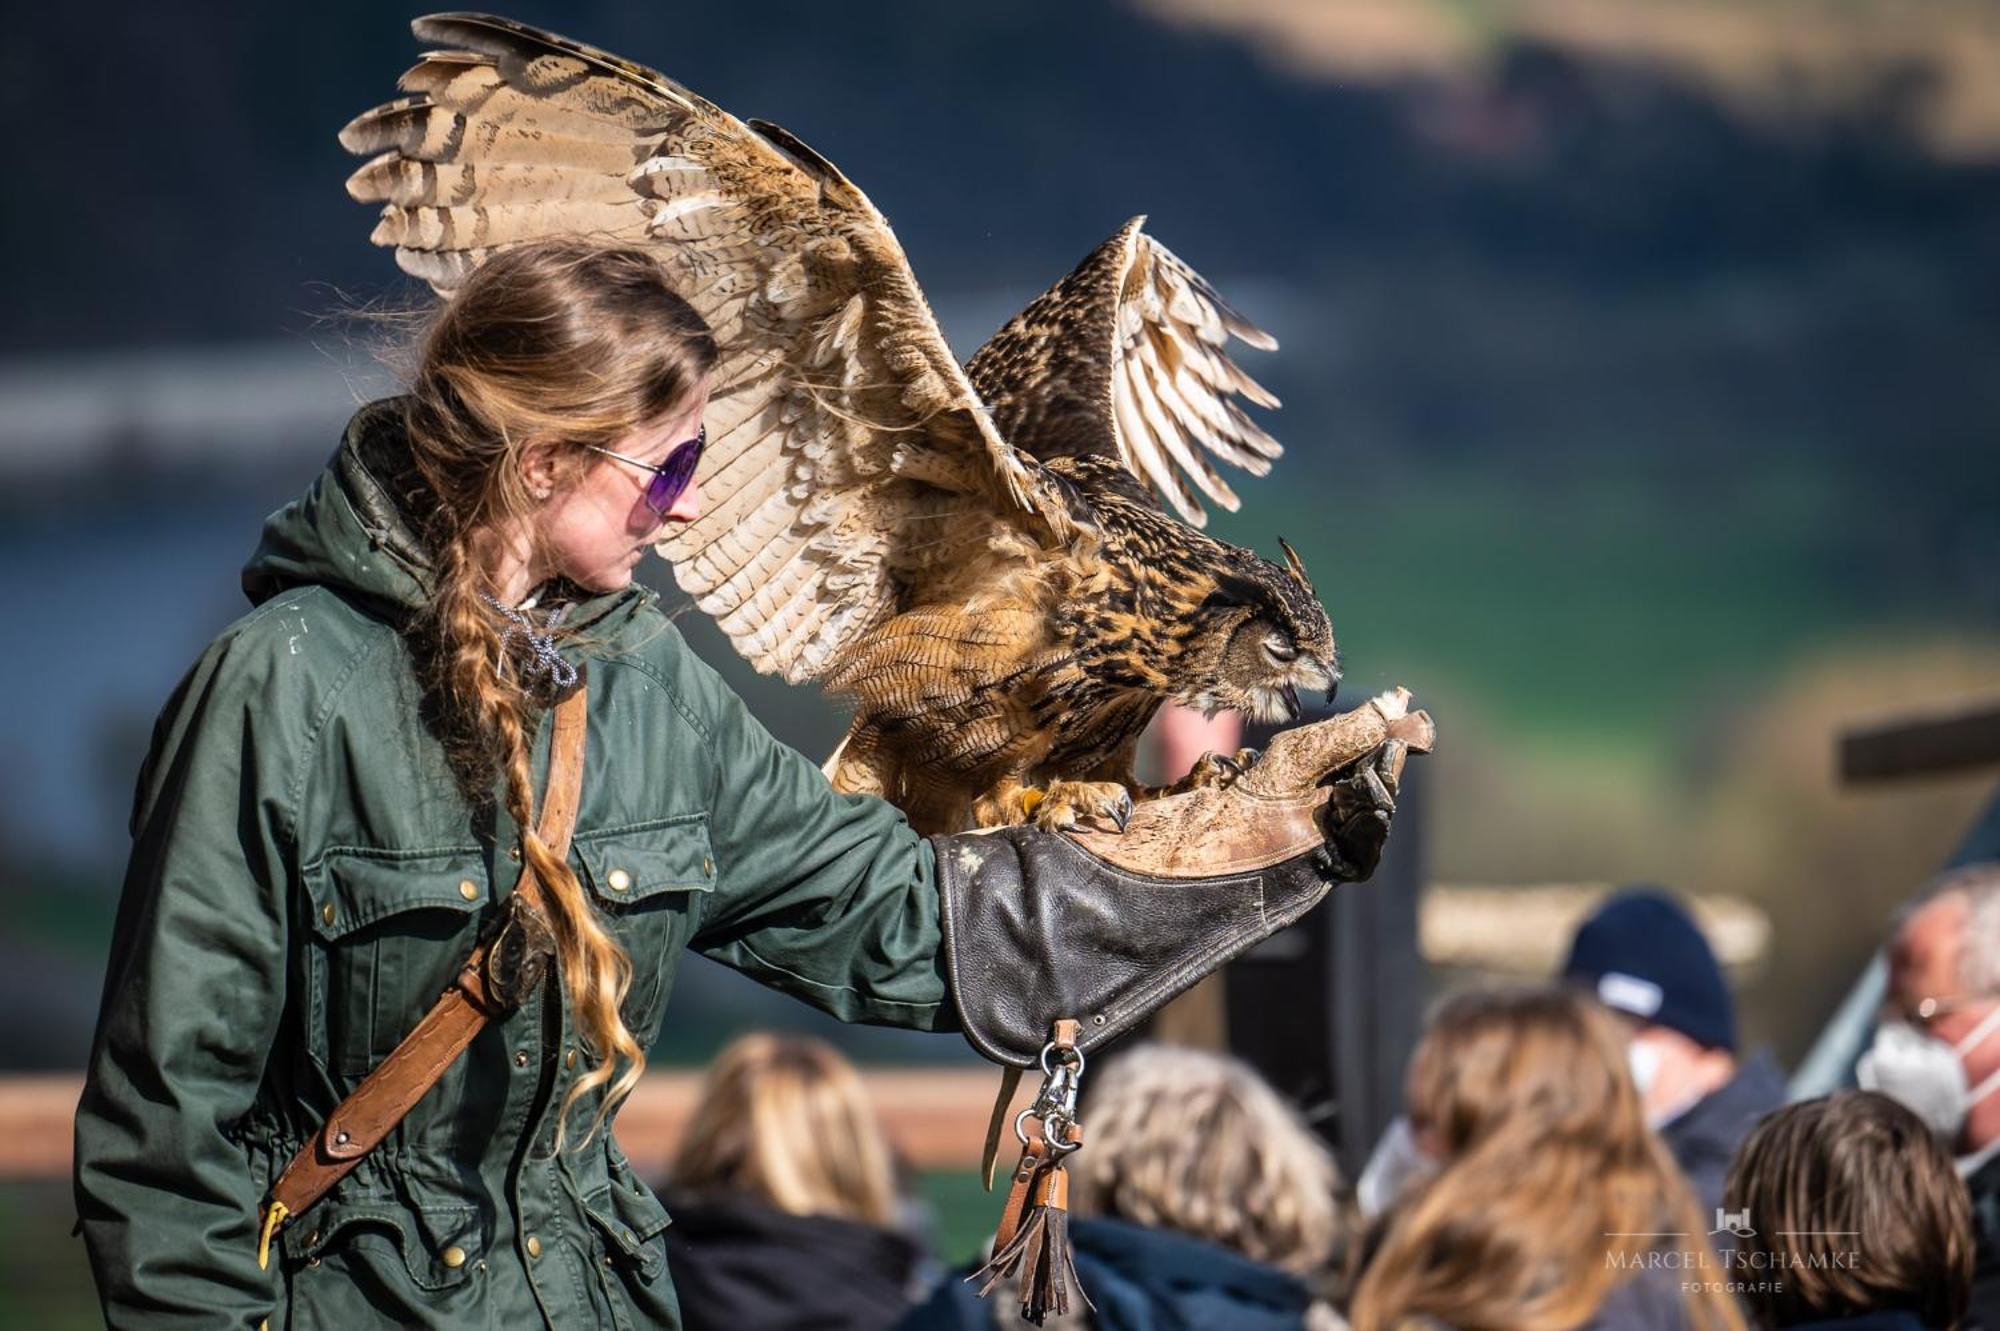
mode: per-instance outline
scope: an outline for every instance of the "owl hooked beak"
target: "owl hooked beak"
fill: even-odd
[[[1278,690],[1286,709],[1286,714],[1282,719],[1288,723],[1298,720],[1304,714],[1298,691],[1301,685],[1311,686],[1322,683],[1325,690],[1325,702],[1330,707],[1336,697],[1340,676],[1337,666],[1313,656],[1301,656],[1293,677],[1282,684]]]

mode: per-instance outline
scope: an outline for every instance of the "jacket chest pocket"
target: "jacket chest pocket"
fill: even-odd
[[[477,847],[441,852],[334,851],[327,854],[307,876],[311,928],[317,936],[310,994],[309,1039],[312,1050],[333,1073],[356,1077],[374,1069],[434,1005],[478,939],[480,914],[492,899],[484,861]]]
[[[716,872],[705,813],[699,812],[626,826],[577,833],[573,850],[582,867],[582,876],[600,916],[624,948],[632,964],[632,980],[623,1009],[627,1025],[643,1047],[655,1037],[679,950],[693,934],[698,895],[713,891]]]

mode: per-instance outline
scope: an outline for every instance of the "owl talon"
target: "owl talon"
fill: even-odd
[[[1206,751],[1191,767],[1186,776],[1163,791],[1164,794],[1180,794],[1211,787],[1227,787],[1242,777],[1259,756],[1257,750],[1244,748],[1233,757]]]
[[[1131,793],[1123,784],[1112,782],[1055,781],[1042,790],[1040,800],[1031,805],[1027,821],[1044,830],[1061,831],[1084,827],[1123,832],[1132,814],[1134,805]]]

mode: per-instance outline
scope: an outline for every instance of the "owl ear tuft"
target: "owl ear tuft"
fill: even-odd
[[[1279,537],[1279,543],[1285,556],[1288,569],[1291,574],[1309,595],[1316,596],[1316,592],[1300,558],[1294,548],[1283,538]]]

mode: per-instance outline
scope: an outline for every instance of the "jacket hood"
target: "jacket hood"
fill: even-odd
[[[857,1221],[826,1215],[794,1215],[746,1196],[674,1195],[672,1210],[680,1237],[701,1243],[809,1249],[839,1254],[856,1265],[867,1265],[902,1278],[919,1255],[914,1245],[902,1234]]]
[[[891,1326],[908,1306],[921,1250],[902,1234],[839,1217],[792,1215],[746,1197],[669,1195],[668,1204],[675,1221],[667,1232],[670,1264],[687,1330],[812,1327],[824,1331],[854,1331]]]
[[[259,546],[241,573],[243,589],[254,605],[302,585],[321,585],[364,600],[399,620],[421,609],[432,595],[435,571],[415,518],[435,501],[412,458],[405,429],[406,398],[394,397],[365,404],[351,419],[328,466],[302,496],[266,518]],[[565,622],[572,628],[602,618],[614,608],[634,607],[647,595],[641,588],[629,587],[616,592],[581,596]]]
[[[330,463],[304,494],[266,519],[259,545],[242,573],[243,589],[254,605],[299,586],[317,584],[352,593],[405,613],[421,608],[431,592],[431,565],[409,517],[426,491],[416,474],[403,431],[403,398],[370,402],[354,414]]]
[[[1308,1289],[1295,1277],[1220,1246],[1171,1231],[1134,1225],[1120,1220],[1078,1217],[1070,1223],[1079,1283],[1098,1307],[1097,1325],[1105,1331],[1180,1331],[1192,1327],[1227,1326],[1243,1331],[1297,1331],[1312,1300]]]

